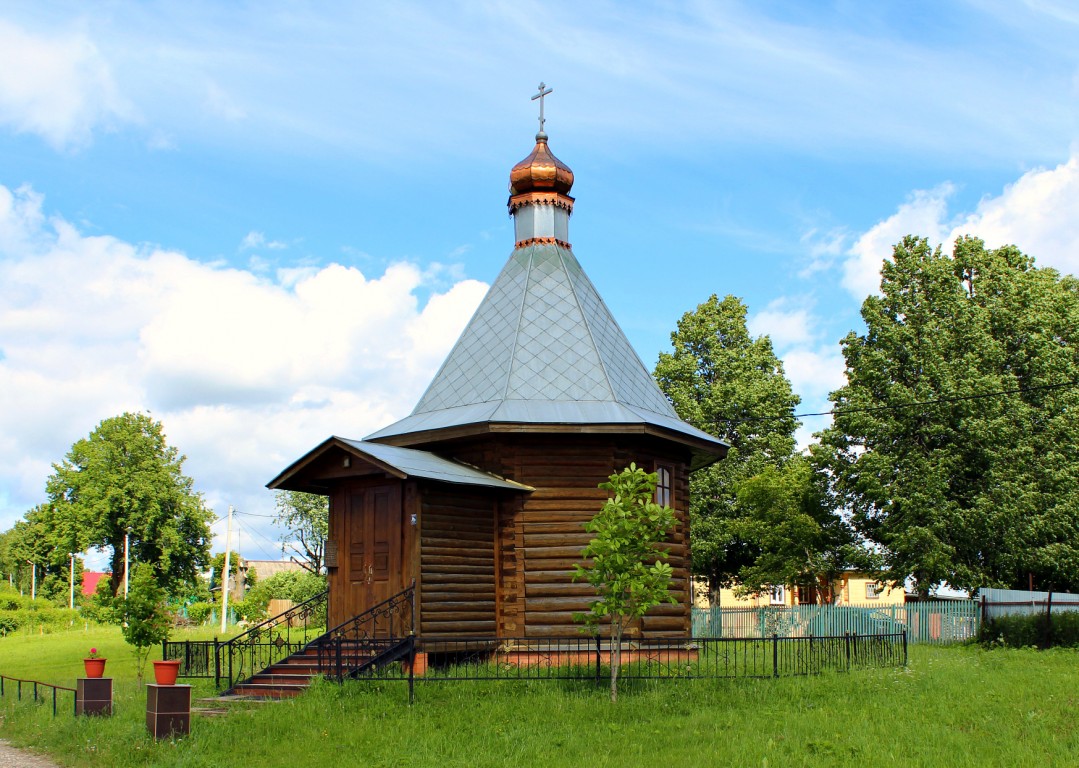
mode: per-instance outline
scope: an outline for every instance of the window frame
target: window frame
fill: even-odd
[[[674,498],[673,485],[674,469],[672,465],[660,462],[656,462],[654,466],[654,471],[657,476],[657,482],[654,497],[655,502],[661,506],[665,506],[674,508]]]

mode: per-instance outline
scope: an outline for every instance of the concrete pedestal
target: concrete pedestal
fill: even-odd
[[[191,705],[191,695],[192,687],[188,685],[167,685],[147,684],[147,700],[146,723],[148,729],[156,739],[178,736],[188,735],[190,731]]]
[[[89,715],[110,716],[112,712],[112,678],[77,678],[76,685],[76,715]]]

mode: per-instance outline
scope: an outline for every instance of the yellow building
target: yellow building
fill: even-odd
[[[741,597],[736,595],[736,588],[722,588],[718,606],[710,605],[707,584],[704,580],[695,578],[694,585],[695,606],[699,608],[720,607],[726,608],[789,607],[806,604],[817,604],[828,601],[826,596],[818,589],[780,585],[772,588],[769,592]],[[872,606],[877,605],[902,605],[905,601],[905,590],[901,587],[892,588],[867,573],[848,571],[832,583],[833,604],[838,605]]]

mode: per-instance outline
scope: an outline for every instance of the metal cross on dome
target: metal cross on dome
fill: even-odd
[[[542,81],[538,87],[538,93],[530,98],[534,101],[538,99],[540,100],[539,129],[540,133],[544,133],[544,126],[545,122],[544,113],[544,97],[552,93],[553,89],[547,87]]]

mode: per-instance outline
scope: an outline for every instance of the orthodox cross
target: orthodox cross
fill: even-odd
[[[540,105],[540,110],[539,121],[540,127],[539,129],[541,133],[544,131],[545,118],[544,117],[544,97],[552,92],[553,89],[547,87],[542,81],[538,87],[539,92],[530,99],[534,101],[539,99]]]

